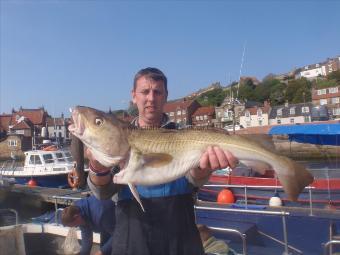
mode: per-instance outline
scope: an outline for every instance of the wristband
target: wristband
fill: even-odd
[[[108,170],[104,172],[100,172],[94,171],[95,169],[90,162],[89,167],[89,173],[92,175],[102,177],[102,176],[106,176],[110,174],[111,174],[111,170]]]

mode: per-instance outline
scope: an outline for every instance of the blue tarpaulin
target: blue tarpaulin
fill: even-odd
[[[307,143],[325,145],[335,145],[340,146],[340,123],[332,123],[330,124],[307,124],[283,126],[275,126],[270,129],[269,134],[272,135],[288,135],[290,140],[302,143]]]

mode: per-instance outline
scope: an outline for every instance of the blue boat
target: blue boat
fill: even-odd
[[[212,229],[216,237],[224,240],[235,250],[240,254],[264,255],[268,254],[306,254],[310,255],[333,254],[340,251],[340,211],[329,202],[340,203],[340,179],[335,172],[340,173],[334,168],[335,177],[329,176],[317,180],[312,187],[301,194],[297,203],[286,203],[285,196],[278,186],[279,184],[274,176],[260,177],[243,176],[213,175],[209,184],[213,185],[220,184],[232,184],[228,189],[233,191],[236,199],[236,203],[222,204],[215,201],[222,187],[213,187],[208,185],[202,188],[198,195],[199,200],[196,206],[196,218],[198,223],[206,225]],[[332,124],[315,124],[280,126],[273,126],[269,132],[270,135],[287,135],[289,140],[301,143],[308,143],[322,145],[340,146],[340,123]],[[276,206],[270,203],[270,199],[275,193],[284,201],[284,206]],[[248,188],[237,187],[242,184]],[[260,187],[248,187],[256,184]],[[316,207],[319,201],[322,207]]]

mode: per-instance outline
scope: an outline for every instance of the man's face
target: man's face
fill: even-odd
[[[163,111],[163,107],[166,102],[167,96],[164,86],[163,81],[154,81],[150,79],[146,79],[145,77],[140,77],[137,81],[135,90],[132,91],[132,97],[133,101],[137,106],[139,113],[139,124],[142,126],[159,126],[161,123],[161,119]]]

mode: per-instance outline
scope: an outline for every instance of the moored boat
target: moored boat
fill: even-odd
[[[21,184],[27,184],[35,186],[52,187],[68,187],[68,176],[70,172],[72,172],[74,162],[70,152],[66,150],[57,149],[56,147],[47,147],[41,150],[33,150],[25,152],[24,166],[20,166],[16,160],[6,161],[0,167],[0,175],[7,178],[14,178],[16,183]]]

